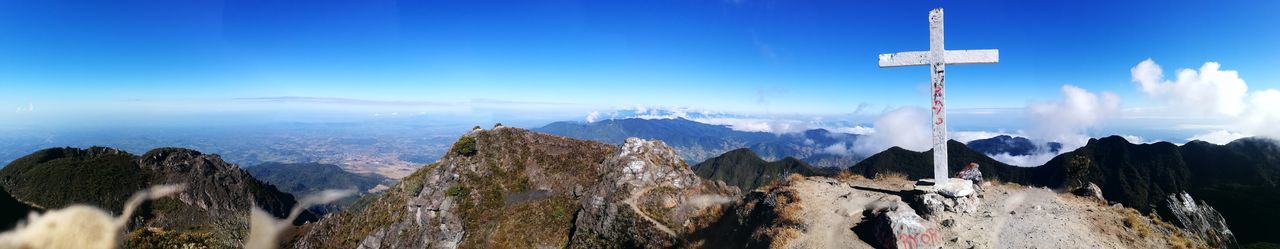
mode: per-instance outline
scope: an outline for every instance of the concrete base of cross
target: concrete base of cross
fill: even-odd
[[[937,193],[950,198],[955,198],[967,196],[975,193],[975,187],[972,181],[958,178],[948,178],[941,183],[937,183],[932,179],[922,179],[917,182],[915,189],[929,193]]]

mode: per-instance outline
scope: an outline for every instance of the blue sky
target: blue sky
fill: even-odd
[[[1113,92],[1126,110],[1163,107],[1167,102],[1147,95],[1131,81],[1131,69],[1149,57],[1162,66],[1166,78],[1173,79],[1176,68],[1200,68],[1205,62],[1220,62],[1222,70],[1235,70],[1252,90],[1280,88],[1280,18],[1273,13],[1280,3],[1272,1],[954,1],[499,1],[165,1],[0,1],[0,108],[0,126],[40,125],[45,123],[110,122],[111,117],[147,117],[165,121],[176,117],[214,117],[232,119],[255,113],[328,112],[359,113],[448,113],[452,116],[506,110],[528,116],[561,114],[630,106],[677,106],[742,113],[848,114],[860,107],[926,106],[927,69],[920,67],[883,69],[876,67],[876,54],[928,49],[927,11],[944,6],[948,49],[1001,49],[1000,64],[947,67],[949,108],[1005,108],[1016,114],[1031,104],[1062,99],[1061,87],[1068,84],[1094,92]],[[1024,125],[989,124],[997,129],[1022,130]],[[1141,120],[1126,123],[1133,128],[1156,124]],[[982,123],[982,117],[957,122]]]

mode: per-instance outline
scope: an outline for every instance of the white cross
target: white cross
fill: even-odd
[[[932,94],[933,156],[935,183],[942,183],[948,178],[947,169],[947,160],[946,115],[944,103],[944,84],[945,80],[944,69],[946,64],[992,64],[998,62],[998,50],[994,49],[980,50],[945,50],[943,44],[943,9],[939,8],[929,12],[930,42],[929,51],[903,52],[879,55],[879,67],[888,67],[929,65],[931,70]]]

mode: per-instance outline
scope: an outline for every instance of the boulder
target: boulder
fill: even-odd
[[[948,197],[954,198],[967,196],[976,193],[973,181],[957,178],[950,178],[936,185],[935,186],[934,190],[938,193]]]
[[[968,214],[977,213],[977,209],[981,204],[981,199],[974,196],[969,196],[957,198],[949,198],[936,193],[925,193],[917,195],[911,199],[909,204],[914,208],[918,209],[920,215],[930,220],[940,220],[948,218],[949,214]]]
[[[1086,185],[1082,187],[1070,191],[1075,195],[1085,197],[1090,197],[1101,201],[1105,201],[1105,198],[1103,197],[1101,189],[1094,183],[1091,182]]]
[[[936,224],[921,217],[911,210],[906,208],[893,208],[883,210],[877,214],[874,220],[875,224],[875,231],[877,242],[885,248],[941,248],[943,244],[941,233]]]

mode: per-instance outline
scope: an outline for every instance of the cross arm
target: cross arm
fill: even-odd
[[[944,60],[946,64],[989,64],[998,63],[999,52],[995,49],[985,49],[983,50],[946,50],[944,53]],[[929,51],[914,51],[879,55],[879,67],[892,67],[929,65]]]
[[[879,67],[896,67],[907,66],[928,65],[929,61],[929,52],[925,51],[917,51],[913,52],[903,52],[888,54],[879,54]]]
[[[998,63],[999,54],[997,49],[985,49],[981,50],[946,50],[944,54],[946,64],[991,64]]]

